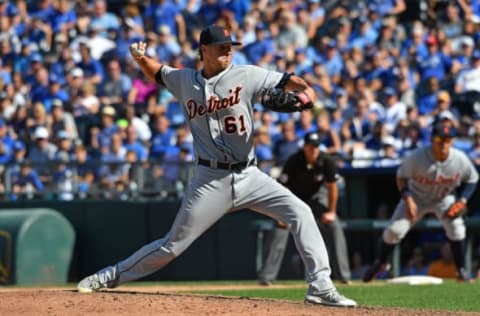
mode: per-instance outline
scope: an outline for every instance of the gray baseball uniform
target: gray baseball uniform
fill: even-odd
[[[455,200],[454,190],[462,183],[476,183],[478,180],[478,174],[472,163],[464,153],[454,148],[450,148],[450,153],[447,159],[442,162],[434,160],[431,147],[424,147],[413,152],[410,156],[406,157],[397,171],[397,178],[408,178],[408,187],[411,194],[418,207],[418,214],[417,219],[420,219],[428,213],[434,213],[438,219],[442,222],[448,238],[451,240],[463,240],[467,231],[462,217],[458,217],[453,220],[444,218],[443,214]],[[388,227],[383,234],[383,240],[389,244],[396,244],[405,236],[413,224],[408,218],[403,198],[398,204],[391,219]]]
[[[144,246],[128,258],[114,266],[104,269],[102,275],[107,276],[110,287],[148,275],[161,268],[181,253],[206,230],[228,212],[247,208],[280,220],[289,224],[299,252],[303,258],[307,273],[307,281],[320,292],[334,288],[331,280],[327,254],[323,240],[309,207],[286,188],[254,166],[253,129],[253,116],[252,103],[264,89],[276,86],[282,78],[282,73],[267,70],[254,66],[230,66],[214,77],[205,79],[200,71],[189,69],[176,69],[164,65],[161,69],[160,82],[166,86],[183,105],[194,140],[194,148],[198,163],[194,169],[193,176],[170,232],[165,237]],[[225,165],[239,163],[242,167],[235,170],[226,170]]]

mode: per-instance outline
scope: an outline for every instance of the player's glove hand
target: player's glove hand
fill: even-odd
[[[144,56],[145,56],[146,48],[146,43],[144,42],[136,42],[134,43],[133,43],[129,46],[130,52],[133,58],[138,59]]]
[[[278,112],[295,112],[314,107],[312,102],[305,92],[301,91],[295,92],[287,92],[281,89],[272,88],[264,91],[261,97],[261,104],[267,108],[271,109]]]
[[[444,216],[448,218],[453,219],[457,217],[461,216],[465,214],[467,210],[467,206],[465,202],[461,200],[454,202],[444,214]]]

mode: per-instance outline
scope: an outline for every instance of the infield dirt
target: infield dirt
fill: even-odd
[[[187,291],[234,289],[253,287],[238,286],[183,286],[176,286],[120,287],[114,290],[108,290],[90,294],[79,294],[72,288],[52,288],[46,289],[24,288],[0,288],[0,315],[112,315],[144,316],[149,315],[202,316],[218,315],[233,316],[273,316],[294,315],[298,316],[339,315],[376,315],[380,316],[391,315],[405,316],[416,315],[475,315],[475,313],[404,309],[400,308],[361,307],[349,309],[307,305],[302,302],[295,302],[282,300],[233,297],[178,293]]]

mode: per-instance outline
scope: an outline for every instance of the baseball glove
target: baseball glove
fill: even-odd
[[[301,110],[312,108],[313,104],[309,97],[302,91],[291,92],[287,92],[277,88],[272,88],[265,90],[261,97],[261,104],[267,108],[279,112],[290,112],[303,111]]]
[[[453,219],[460,216],[464,215],[467,211],[467,206],[465,202],[459,200],[459,201],[454,202],[445,213],[445,217]]]

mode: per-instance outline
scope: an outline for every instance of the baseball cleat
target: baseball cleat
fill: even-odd
[[[102,288],[111,288],[116,286],[118,280],[116,279],[117,275],[116,271],[116,267],[108,267],[103,269],[92,275],[88,276],[80,281],[77,286],[78,292],[83,293],[91,293],[96,291]]]
[[[317,292],[310,287],[306,296],[305,297],[305,303],[319,304],[321,305],[341,307],[355,307],[358,305],[354,300],[347,298],[341,294],[334,288],[325,292]]]
[[[474,283],[475,281],[473,278],[469,277],[467,273],[463,270],[465,269],[461,269],[461,271],[457,273],[456,282],[459,283]]]
[[[370,267],[367,270],[362,277],[363,282],[369,282],[373,279],[377,277],[377,275],[381,273],[382,272],[390,270],[390,264],[388,263],[380,263],[376,262]]]
[[[259,279],[258,282],[259,285],[264,286],[268,286],[272,285],[272,282],[264,279]]]
[[[97,274],[93,274],[83,279],[78,283],[77,288],[78,292],[81,293],[90,293],[94,292],[103,287],[100,282]]]

